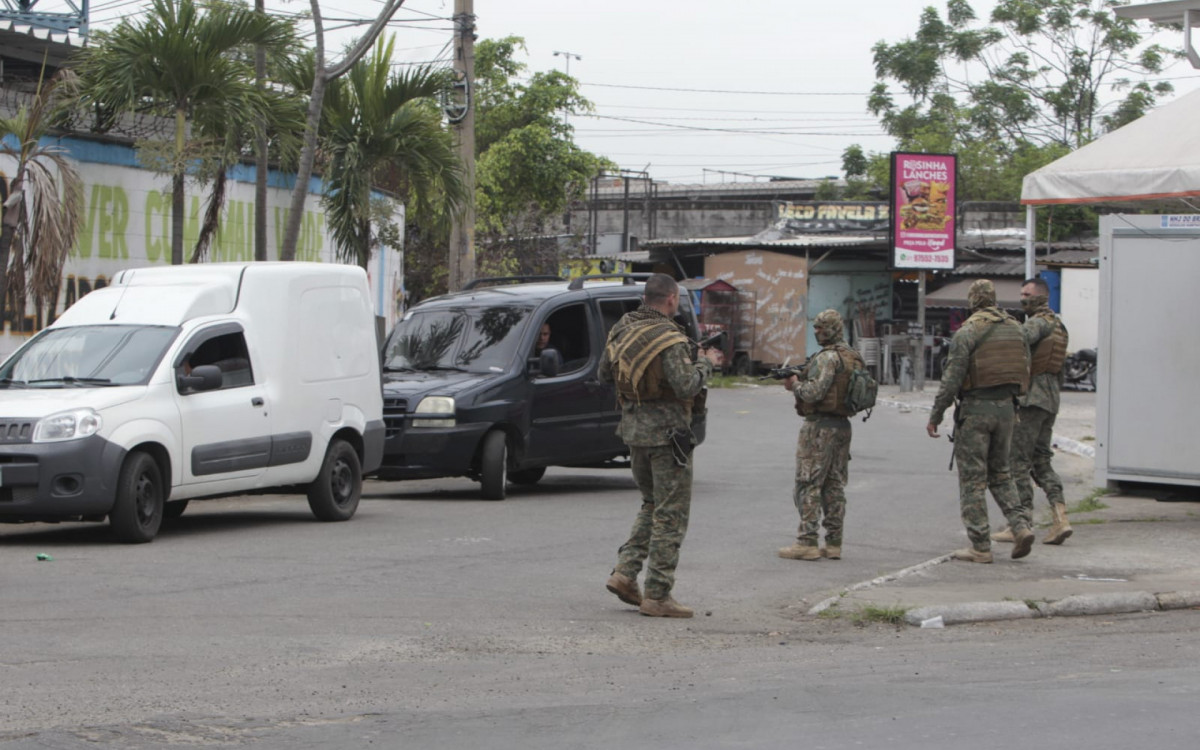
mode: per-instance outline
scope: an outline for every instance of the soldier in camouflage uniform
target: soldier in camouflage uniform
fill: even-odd
[[[1043,540],[1044,544],[1060,544],[1073,534],[1067,515],[1062,482],[1051,465],[1053,428],[1059,408],[1063,370],[1069,339],[1065,325],[1048,305],[1049,287],[1042,278],[1032,278],[1022,284],[1021,303],[1026,316],[1023,331],[1031,352],[1031,378],[1028,392],[1022,399],[1012,440],[1012,469],[1024,520],[1032,527],[1034,482],[1044,490],[1051,508],[1053,523]],[[1014,538],[1010,528],[992,535],[994,541],[1012,542]]]
[[[990,489],[1013,531],[1015,541],[1011,557],[1015,559],[1029,555],[1034,537],[1023,515],[1010,469],[1010,445],[1015,415],[1015,401],[1028,381],[1028,349],[1020,325],[996,306],[995,290],[990,280],[976,280],[967,292],[971,315],[951,339],[948,359],[927,427],[928,435],[938,438],[937,428],[949,406],[957,399],[962,399],[955,412],[954,457],[958,465],[962,517],[972,547],[953,552],[952,559],[982,563],[992,562],[985,492]]]
[[[692,360],[690,343],[681,327],[672,320],[679,303],[679,286],[669,275],[655,274],[645,283],[643,307],[622,317],[610,332],[599,368],[600,380],[616,383],[622,415],[617,433],[630,448],[632,471],[643,499],[629,538],[618,550],[618,561],[605,587],[646,616],[691,618],[694,611],[671,598],[680,548],[688,526],[692,480],[692,446],[691,417],[695,398],[700,395],[713,367],[708,359]],[[636,584],[644,562],[646,570],[644,597]]]
[[[779,557],[797,560],[840,559],[842,543],[851,434],[850,413],[844,405],[852,371],[866,366],[859,354],[843,342],[843,319],[837,311],[828,309],[816,316],[813,325],[815,338],[822,348],[808,363],[802,380],[793,375],[784,380],[784,386],[794,394],[796,410],[805,420],[799,432],[793,500],[801,516],[796,543],[778,550]],[[825,547],[818,547],[818,526],[824,523]]]

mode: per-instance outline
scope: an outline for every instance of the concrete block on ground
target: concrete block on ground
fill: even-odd
[[[912,609],[905,613],[905,620],[909,625],[920,626],[923,621],[940,615],[946,625],[975,622],[1002,620],[1025,619],[1036,616],[1036,612],[1032,610],[1023,602],[983,602],[934,605]]]
[[[1156,610],[1159,606],[1157,597],[1148,592],[1116,592],[1110,593],[1070,596],[1063,599],[1040,606],[1040,610],[1044,616],[1076,616],[1114,614]]]
[[[1200,591],[1185,591],[1181,592],[1160,593],[1156,595],[1159,607],[1163,610],[1174,610],[1200,607]]]

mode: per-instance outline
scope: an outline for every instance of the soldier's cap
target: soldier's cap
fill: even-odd
[[[996,293],[993,283],[987,279],[977,279],[970,287],[967,295],[969,306],[972,310],[975,310],[996,305]]]
[[[841,332],[843,329],[843,320],[840,314],[834,309],[826,309],[820,313],[814,318],[813,325],[815,329]]]

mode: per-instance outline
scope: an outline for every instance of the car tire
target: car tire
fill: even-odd
[[[152,541],[159,531],[164,515],[164,489],[161,471],[157,463],[150,454],[136,450],[126,457],[118,479],[115,502],[109,516],[110,525],[117,539],[124,543],[146,543]]]
[[[735,357],[733,365],[733,374],[737,376],[749,376],[751,373],[751,362],[749,356],[741,354]]]
[[[182,516],[188,505],[188,500],[180,500],[166,503],[164,509],[164,519],[171,520],[177,519]]]
[[[349,443],[340,439],[334,439],[329,444],[319,474],[308,487],[307,496],[310,508],[317,519],[329,522],[348,521],[355,513],[362,494],[362,479],[361,462],[357,453]]]
[[[493,430],[485,435],[481,448],[479,473],[481,484],[481,494],[484,499],[491,500],[503,500],[506,496],[508,451],[507,446],[507,435],[501,430]]]
[[[522,485],[534,485],[543,477],[546,471],[546,467],[535,467],[511,472],[510,471],[508,478],[512,483]]]

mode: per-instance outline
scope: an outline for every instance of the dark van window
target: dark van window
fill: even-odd
[[[184,374],[189,373],[193,368],[204,365],[215,365],[222,371],[222,389],[234,388],[252,385],[254,381],[250,359],[243,335],[240,331],[214,337],[203,342],[189,355],[184,360],[181,367]]]
[[[563,365],[561,372],[566,373],[583,368],[590,360],[592,345],[588,323],[587,308],[583,303],[565,306],[554,311],[545,319],[550,328],[550,341],[548,346],[557,350],[562,355]]]
[[[477,372],[497,372],[506,370],[517,352],[524,330],[523,321],[528,317],[529,307],[494,306],[486,308],[415,310],[406,314],[391,334],[385,349],[384,366],[388,371],[455,369]]]
[[[599,301],[605,339],[613,326],[627,313],[637,309],[641,303],[640,298],[629,298],[627,299],[608,299]]]

